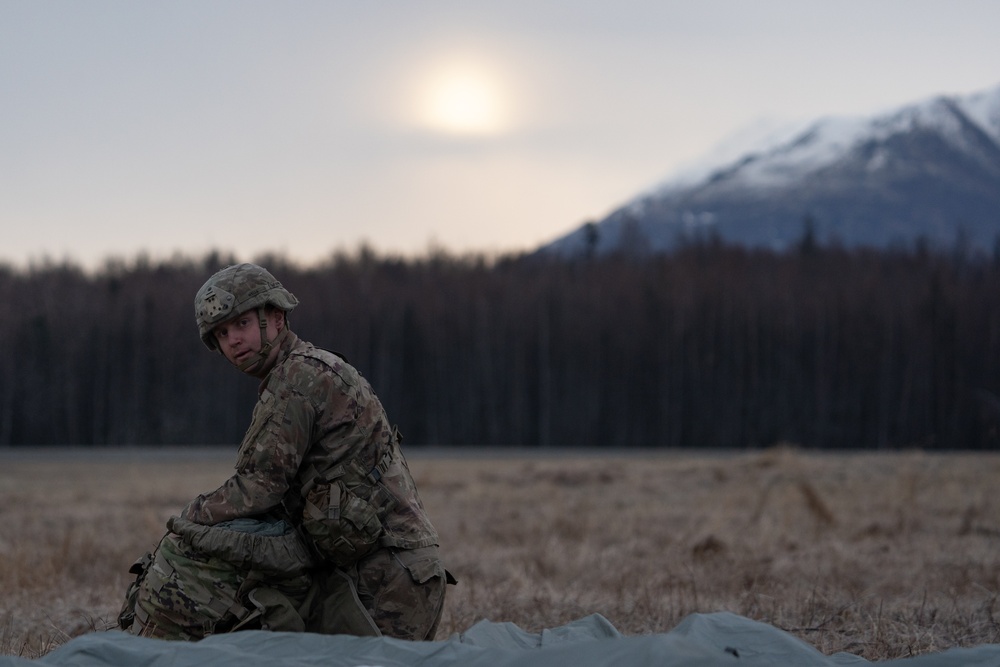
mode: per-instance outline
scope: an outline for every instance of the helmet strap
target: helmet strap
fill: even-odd
[[[261,348],[259,352],[242,363],[238,367],[240,371],[247,372],[256,365],[260,364],[262,366],[267,360],[273,348],[278,345],[284,340],[288,333],[287,321],[282,329],[273,340],[268,340],[267,335],[267,323],[265,309],[263,305],[258,307],[257,311],[259,324]]]

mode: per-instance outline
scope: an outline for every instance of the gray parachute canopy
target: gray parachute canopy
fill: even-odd
[[[94,633],[76,638],[39,659],[0,656],[0,667],[105,667],[116,665],[170,666],[259,667],[293,663],[300,667],[412,666],[431,667],[593,667],[614,665],[672,667],[769,667],[783,665],[827,667],[877,665],[888,667],[967,667],[1000,665],[1000,644],[951,649],[940,653],[875,663],[842,652],[828,657],[804,642],[772,626],[726,612],[689,616],[669,633],[624,637],[599,614],[539,633],[528,633],[509,623],[482,622],[444,641],[414,642],[388,638],[250,631],[213,635],[196,642],[167,641],[137,637],[117,631]]]

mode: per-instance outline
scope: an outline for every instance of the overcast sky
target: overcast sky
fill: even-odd
[[[733,132],[761,120],[868,114],[941,94],[961,94],[1000,86],[1000,1],[894,0],[626,0],[286,1],[230,0],[110,1],[0,0],[0,261],[19,266],[46,258],[96,266],[109,257],[197,255],[215,247],[245,259],[274,251],[308,264],[366,242],[381,253],[423,254],[429,248],[490,253],[531,249],[606,213],[706,153]]]

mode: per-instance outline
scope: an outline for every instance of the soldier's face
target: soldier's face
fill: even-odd
[[[248,311],[216,326],[213,331],[217,344],[225,357],[234,365],[238,367],[248,359],[260,352],[264,343],[261,339],[258,315],[255,311]],[[276,311],[272,311],[266,319],[267,323],[266,333],[268,340],[272,340],[280,330],[283,322]],[[277,349],[273,349],[272,355],[277,353]]]

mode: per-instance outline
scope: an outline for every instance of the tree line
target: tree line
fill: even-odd
[[[290,318],[291,328],[308,341],[342,354],[366,375],[409,444],[619,447],[761,447],[783,442],[818,448],[989,448],[1000,439],[1000,262],[926,251],[852,251],[808,245],[783,254],[711,242],[656,256],[623,254],[567,260],[526,256],[453,256],[440,252],[409,259],[381,256],[365,247],[306,268],[279,256],[259,258],[302,302]],[[210,274],[237,260],[218,252],[201,257],[110,262],[90,274],[69,263],[0,270],[0,296],[9,307],[0,332],[0,445],[68,444],[81,445],[238,444],[248,423],[258,383],[201,346],[194,322],[193,295]]]

